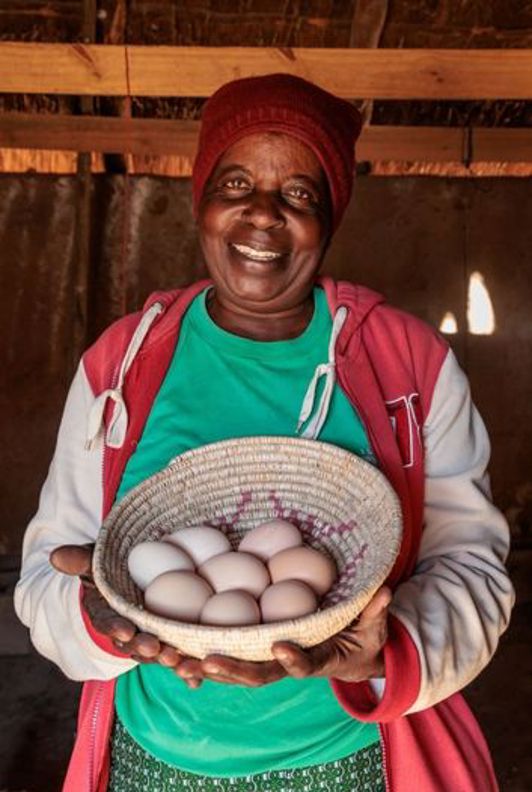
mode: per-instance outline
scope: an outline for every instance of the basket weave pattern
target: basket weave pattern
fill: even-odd
[[[401,533],[401,513],[397,497],[382,474],[368,463],[343,450],[325,443],[281,437],[255,437],[214,443],[182,454],[161,472],[141,483],[112,508],[98,537],[94,559],[94,575],[97,586],[113,608],[143,630],[157,635],[160,639],[191,656],[203,657],[214,651],[248,660],[271,660],[271,644],[277,640],[291,640],[304,647],[315,645],[343,629],[358,615],[387,576],[399,549]],[[327,552],[335,561],[339,578],[322,601],[319,612],[294,620],[243,627],[214,627],[178,622],[149,613],[142,608],[142,593],[129,576],[127,565],[128,552],[141,541],[154,540],[183,527],[205,524],[223,530],[235,551],[245,532],[274,517],[296,524],[308,545]]]

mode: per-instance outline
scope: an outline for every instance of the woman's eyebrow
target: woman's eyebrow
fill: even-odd
[[[317,189],[320,189],[320,181],[315,181],[317,180],[313,177],[306,174],[300,174],[296,173],[291,175],[290,178],[305,181]]]
[[[215,178],[220,178],[224,176],[228,173],[232,171],[237,170],[244,172],[246,175],[251,176],[250,171],[244,166],[237,163],[233,163],[225,166],[215,173]]]

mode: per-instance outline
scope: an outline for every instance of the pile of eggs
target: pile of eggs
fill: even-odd
[[[240,626],[289,620],[310,614],[318,610],[320,598],[330,589],[336,578],[336,568],[332,558],[304,544],[301,534],[295,526],[283,520],[271,520],[249,531],[240,542],[237,551],[233,551],[229,541],[223,532],[208,526],[186,527],[166,535],[159,541],[144,541],[134,547],[128,557],[128,567],[131,578],[144,593],[144,607],[152,613],[179,621],[216,626]]]

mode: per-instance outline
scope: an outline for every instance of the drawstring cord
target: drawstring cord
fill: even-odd
[[[335,357],[337,340],[347,317],[347,309],[342,305],[335,314],[328,350],[328,362],[318,365],[310,382],[305,395],[299,417],[296,431],[302,438],[317,439],[327,417],[336,379],[336,361]],[[314,408],[318,383],[322,376],[326,377],[320,401],[314,414],[311,418]],[[309,421],[305,429],[301,432],[302,426]]]
[[[141,319],[129,344],[121,365],[116,386],[105,390],[96,398],[91,408],[88,419],[86,449],[91,450],[102,433],[104,422],[104,413],[108,398],[114,402],[113,413],[106,432],[105,441],[106,445],[113,449],[121,448],[125,440],[128,424],[128,413],[122,393],[123,384],[127,373],[135,358],[154,320],[163,309],[163,305],[157,301],[146,312]]]
[[[116,386],[105,390],[95,399],[89,414],[86,445],[87,450],[91,450],[102,433],[104,422],[104,414],[108,398],[112,400],[114,404],[112,416],[106,431],[105,444],[111,448],[121,448],[125,440],[128,424],[128,414],[122,393],[123,384],[128,371],[134,360],[154,320],[163,309],[162,303],[156,302],[143,316],[130,342],[121,365]],[[336,311],[328,348],[328,362],[317,366],[307,389],[300,412],[296,431],[302,438],[317,439],[327,418],[336,379],[336,344],[347,317],[347,309],[342,306]],[[324,375],[325,379],[323,391],[316,410],[314,411],[318,382]],[[302,427],[308,421],[307,427],[301,432]]]

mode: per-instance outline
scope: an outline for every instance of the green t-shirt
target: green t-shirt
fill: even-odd
[[[116,710],[123,724],[138,743],[157,758],[186,771],[211,776],[239,776],[324,763],[340,759],[379,740],[377,726],[356,721],[340,707],[326,678],[286,679],[258,688],[225,685],[206,680],[200,688],[192,691],[171,670],[155,665],[140,665],[117,679]],[[326,361],[332,321],[323,290],[314,289],[315,312],[305,331],[293,340],[269,342],[254,341],[224,331],[211,320],[205,305],[206,291],[196,297],[184,317],[178,343],[168,371],[152,407],[141,440],[126,467],[116,499],[159,470],[184,451],[216,441],[255,435],[294,436],[303,398],[316,366]],[[373,460],[363,425],[341,389],[335,386],[330,409],[319,438]]]

